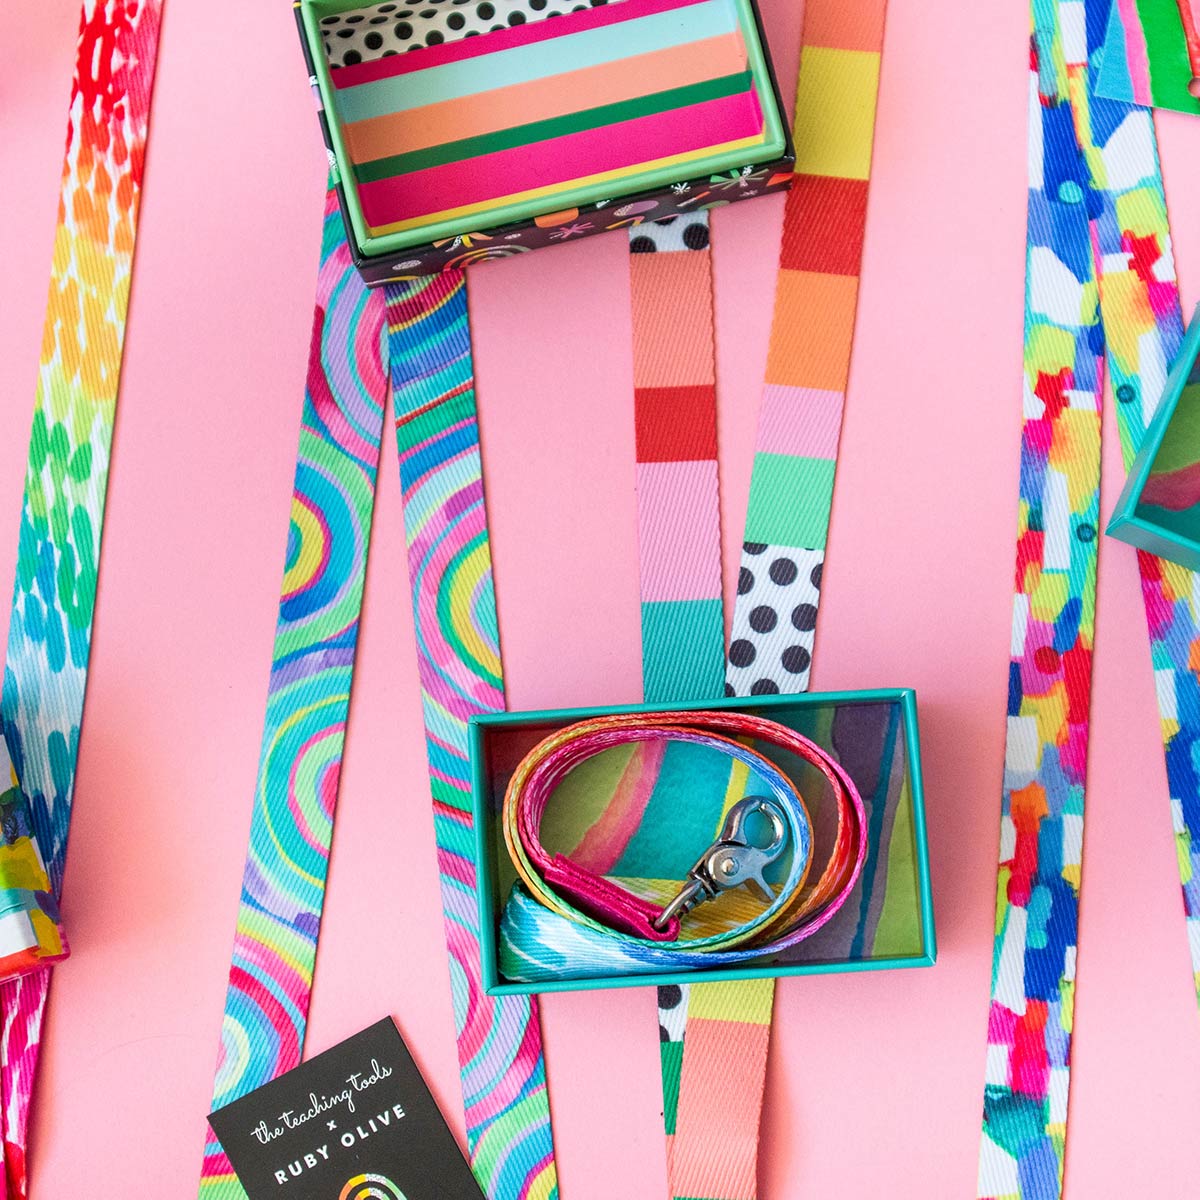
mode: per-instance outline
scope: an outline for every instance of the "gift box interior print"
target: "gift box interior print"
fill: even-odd
[[[339,170],[349,226],[362,256],[388,254],[448,239],[471,238],[515,221],[542,221],[597,205],[606,208],[604,227],[636,223],[641,211],[615,211],[610,201],[722,173],[736,174],[779,159],[789,145],[750,0],[625,0],[599,5],[563,0],[439,0],[416,9],[396,2],[350,9],[329,0],[302,0],[302,25],[323,103],[327,133]]]

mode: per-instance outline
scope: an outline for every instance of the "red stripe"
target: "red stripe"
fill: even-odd
[[[338,90],[387,78],[391,78],[450,63],[620,23],[625,21],[691,6],[705,0],[619,0],[615,3],[598,8],[508,28],[473,37],[350,65],[331,71],[332,80]]]
[[[714,385],[646,387],[635,389],[636,455],[638,463],[713,460],[717,458],[716,428],[714,419],[716,398]],[[689,331],[693,336],[702,331]]]
[[[653,160],[707,148],[762,133],[763,121],[755,91],[747,92],[533,144],[361,185],[359,193],[368,225],[376,227],[607,172],[630,168]]]
[[[787,200],[780,263],[781,269],[850,276],[860,275],[869,181],[836,177],[797,174]]]

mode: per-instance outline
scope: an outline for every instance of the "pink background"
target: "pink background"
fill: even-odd
[[[167,0],[65,902],[75,956],[56,976],[33,1131],[34,1199],[194,1196],[256,767],[283,552],[317,256],[324,160],[288,4]],[[813,684],[818,689],[910,684],[920,695],[940,956],[936,969],[784,981],[779,987],[761,1147],[763,1198],[974,1196],[990,961],[1018,452],[1027,45],[1025,5],[893,0],[887,31],[861,302]],[[613,235],[473,270],[471,291],[505,663],[513,707],[631,701],[639,695],[639,663],[628,278],[624,237]],[[1133,551],[1104,541],[1067,1197],[1182,1196],[1191,1186],[1200,1105],[1200,1041],[1169,824],[1164,768]],[[384,452],[357,684],[308,1044],[318,1051],[389,1012],[395,1015],[460,1134],[459,1093],[408,601],[394,442]],[[79,0],[41,0],[31,27],[14,0],[0,0],[0,178],[5,182],[0,275],[0,581],[12,575]],[[648,990],[551,996],[543,1011],[563,1196],[571,1200],[665,1195],[653,994]],[[733,581],[765,355],[782,200],[771,197],[715,215],[726,574]],[[1200,124],[1169,113],[1159,123],[1186,301],[1200,299]],[[785,94],[794,88],[801,11],[786,0],[762,2]],[[1114,436],[1105,457],[1108,503],[1121,478]]]

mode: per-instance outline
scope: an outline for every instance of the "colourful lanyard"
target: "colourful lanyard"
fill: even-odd
[[[434,809],[434,823],[446,924],[469,1152],[476,1177],[487,1196],[548,1200],[558,1189],[537,1004],[531,997],[487,998],[482,987],[466,721],[472,714],[503,709],[503,683],[479,445],[465,280],[460,271],[387,288],[391,367],[409,567]]]
[[[216,1109],[301,1062],[338,789],[384,419],[384,302],[381,294],[366,289],[351,262],[335,191],[327,190],[315,312],[293,493],[288,542],[251,827],[226,998],[213,1100]],[[211,1127],[208,1131],[200,1188],[201,1197],[231,1200],[245,1195]]]
[[[886,0],[867,0],[852,7],[835,0],[810,0],[805,10],[794,132],[798,173],[786,203],[775,304],[725,681],[726,694],[796,693],[808,687],[838,444],[857,304]],[[768,979],[742,984],[660,989],[659,1002],[664,1109],[672,1197],[741,1200],[756,1195],[758,1133],[775,981]],[[646,699],[668,699],[652,669],[656,629],[647,619],[648,589],[664,557],[655,538],[648,537],[641,447],[645,401],[638,394],[639,510]],[[701,542],[709,528],[708,510],[678,488],[675,516],[689,532],[681,543]],[[702,656],[688,674],[674,680],[676,699],[716,694]],[[718,1118],[710,1097],[727,1095]],[[684,328],[703,328],[699,318]]]
[[[498,705],[499,665],[486,538],[472,532],[483,513],[462,274],[442,275],[390,294],[368,290],[351,266],[335,192],[330,189],[288,549],[258,782],[213,1102],[225,1104],[297,1064],[301,1058],[335,806],[374,496],[390,347],[414,587],[434,590],[417,603],[423,682],[464,1095],[472,1166],[487,1194],[548,1200],[557,1190],[537,1013],[526,1000],[489,1001],[480,987],[466,764],[465,715]],[[210,1129],[200,1194],[235,1200],[244,1193]]]
[[[722,592],[712,270],[708,213],[703,211],[662,224],[637,224],[629,230],[637,497],[644,698],[653,703],[712,698],[721,693],[724,628]]]
[[[1029,199],[1020,505],[994,961],[978,1195],[989,1200],[1055,1200],[1061,1193],[1066,1142],[1096,571],[1104,355],[1107,351],[1126,466],[1137,448],[1183,334],[1152,120],[1148,112],[1094,95],[1091,67],[1113,0],[1088,0],[1082,14],[1078,3],[1033,4]],[[1198,636],[1191,572],[1139,555],[1163,720],[1173,811],[1182,848],[1200,834],[1195,767],[1187,759],[1200,736],[1200,711],[1189,651]],[[1193,858],[1180,854],[1189,924],[1198,911],[1189,887]]]
[[[108,471],[139,207],[160,17],[159,0],[133,0],[121,4],[84,0],[72,87],[52,273],[24,495],[2,707],[7,754],[31,803],[32,822],[56,894],[62,885],[87,672]],[[25,1148],[50,972],[44,968],[0,988],[4,1030],[0,1046],[0,1084],[7,1196],[26,1196]]]

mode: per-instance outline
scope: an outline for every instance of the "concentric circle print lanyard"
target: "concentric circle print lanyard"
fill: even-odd
[[[1152,118],[1148,111],[1093,94],[1093,64],[1113,0],[1056,0],[1032,5],[1029,181],[1021,480],[995,942],[978,1193],[981,1200],[1056,1200],[1062,1193],[1065,1163],[1099,519],[1101,407],[1107,354],[1126,468],[1136,452],[1182,338],[1182,321]],[[1195,574],[1145,554],[1138,555],[1154,661],[1193,962],[1199,972],[1193,846],[1200,844],[1200,781],[1191,755],[1200,738],[1194,647],[1200,641]]]
[[[385,406],[384,305],[381,294],[366,289],[351,262],[335,191],[327,190],[313,327],[294,484],[289,535],[248,848],[228,982],[213,1103],[218,1108],[299,1064],[301,1060],[337,798],[373,510]],[[201,1197],[234,1200],[245,1195],[211,1127],[208,1131],[200,1188]]]

